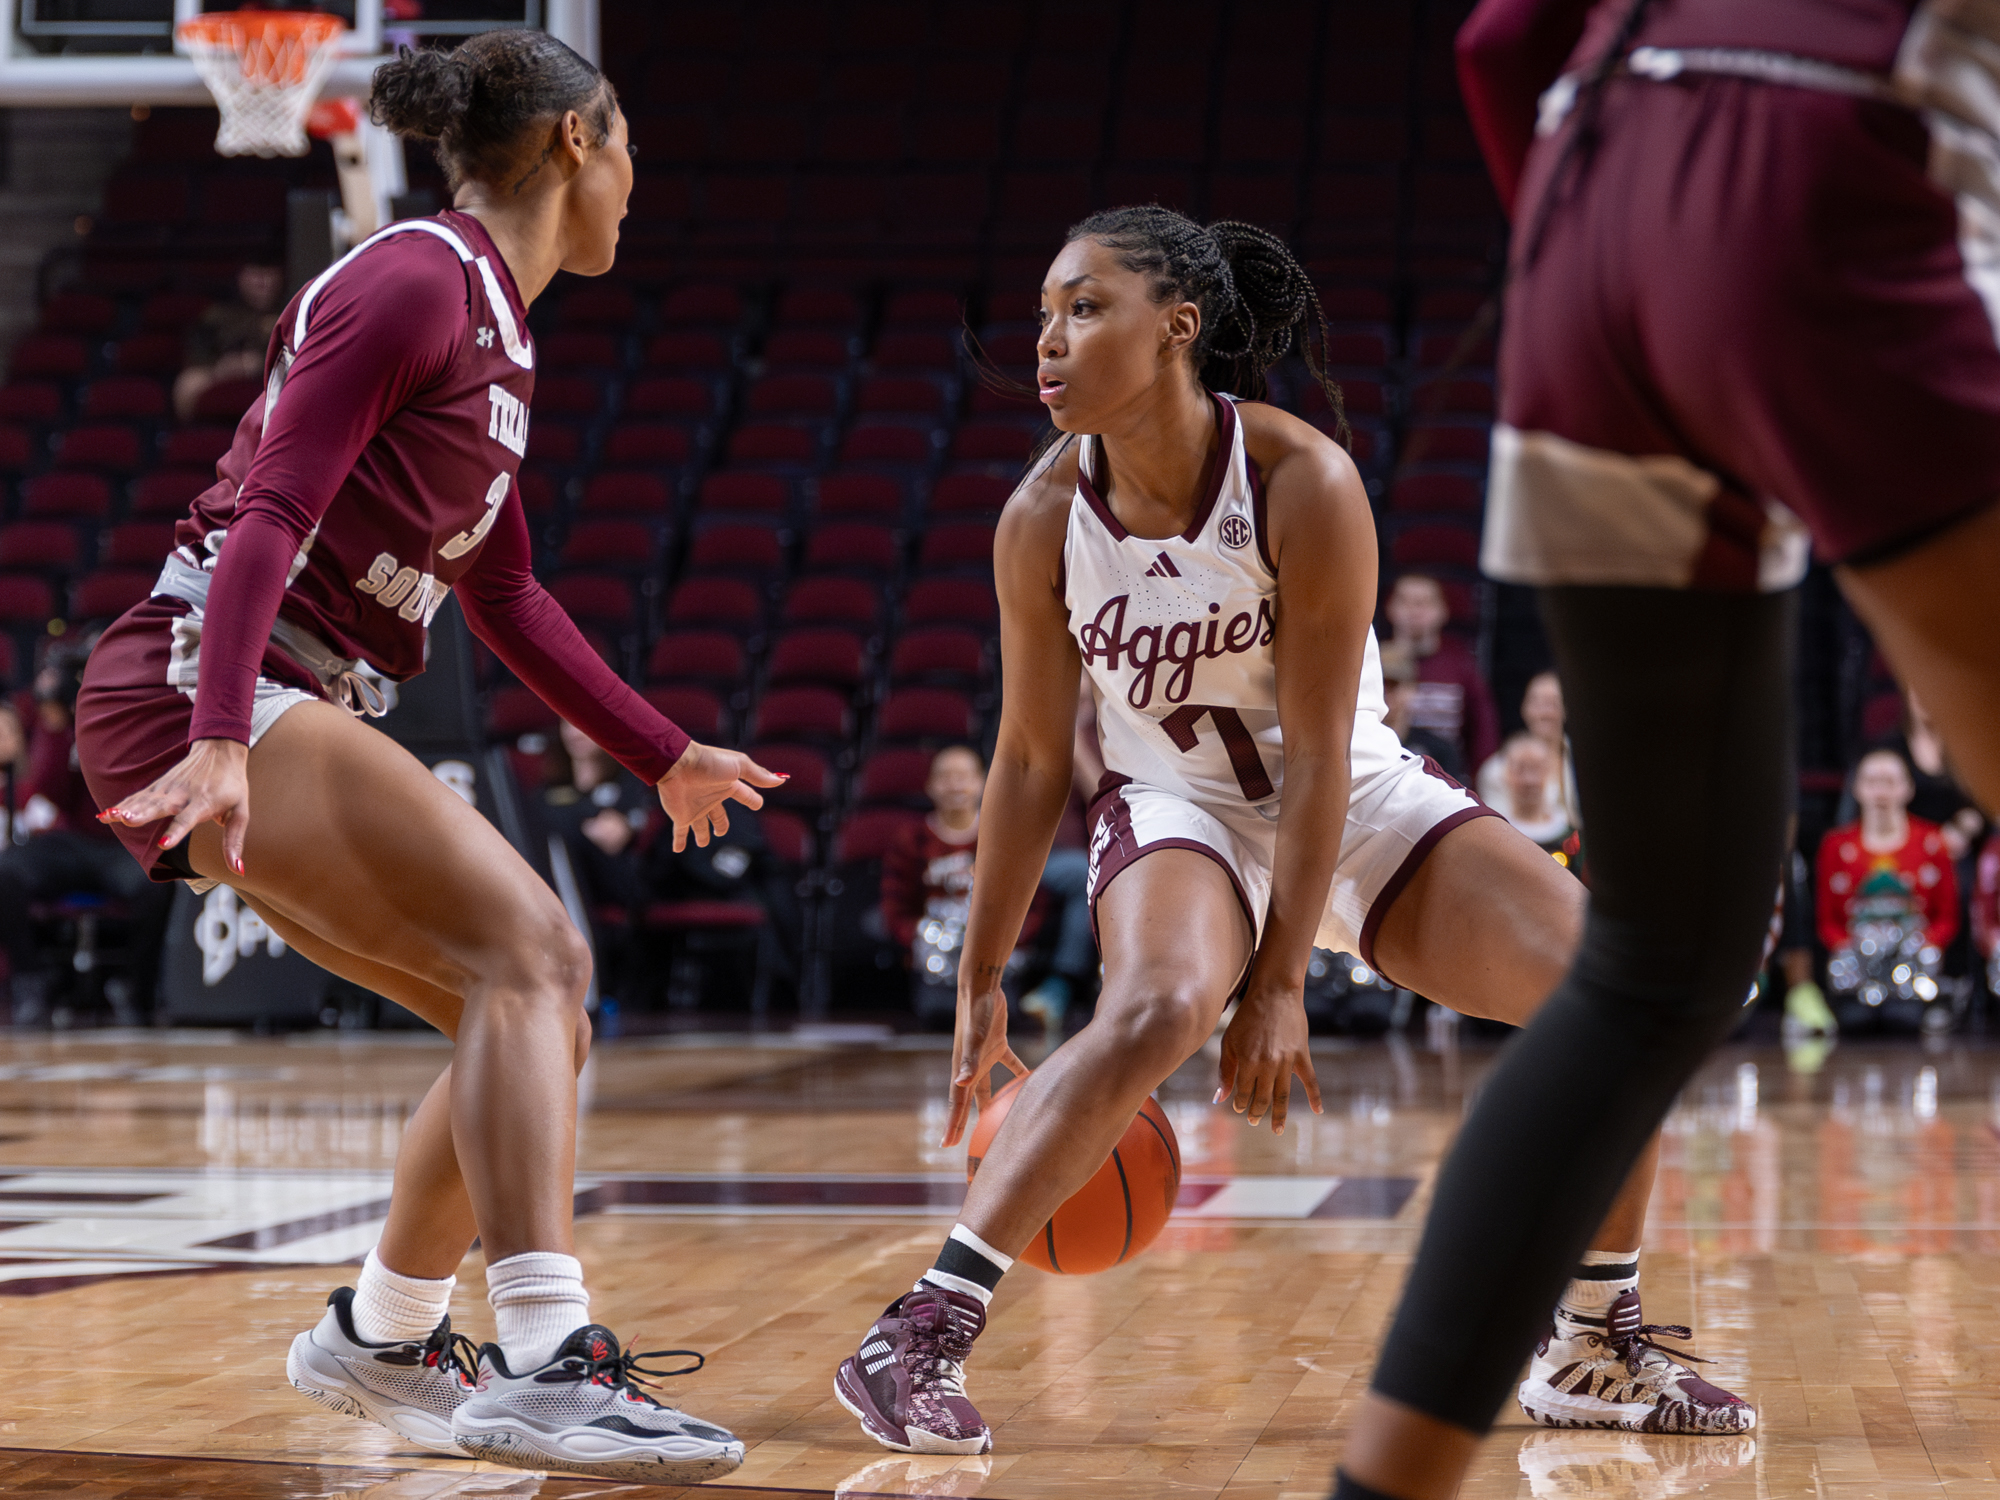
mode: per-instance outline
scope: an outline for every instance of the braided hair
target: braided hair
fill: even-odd
[[[1267,393],[1266,372],[1297,343],[1308,369],[1326,394],[1335,418],[1337,439],[1345,445],[1350,439],[1341,389],[1326,373],[1327,328],[1314,285],[1281,238],[1259,227],[1236,221],[1219,221],[1203,227],[1179,212],[1155,204],[1109,209],[1092,214],[1068,230],[1065,243],[1092,238],[1117,254],[1124,269],[1148,277],[1154,303],[1189,301],[1199,307],[1202,326],[1190,351],[1197,377],[1205,387],[1261,400]],[[1316,356],[1308,338],[1317,325],[1321,353]]]

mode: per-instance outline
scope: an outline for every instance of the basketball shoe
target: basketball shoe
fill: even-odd
[[[1702,1361],[1652,1342],[1657,1333],[1684,1340],[1692,1335],[1687,1327],[1643,1324],[1638,1290],[1633,1289],[1614,1299],[1601,1323],[1559,1311],[1549,1334],[1538,1345],[1517,1400],[1530,1420],[1551,1428],[1618,1428],[1651,1433],[1726,1435],[1750,1432],[1756,1426],[1757,1410],[1739,1397],[1700,1378],[1689,1366]]]
[[[873,1325],[856,1354],[843,1362],[836,1375],[835,1394],[840,1403],[861,1422],[864,1431],[884,1447],[904,1453],[979,1454],[992,1450],[991,1432],[965,1394],[963,1364],[986,1322],[986,1309],[976,1298],[924,1284],[891,1304]]]
[[[374,1421],[427,1448],[446,1453],[456,1452],[452,1430],[453,1411],[472,1394],[477,1352],[469,1339],[452,1333],[448,1316],[424,1340],[369,1343],[358,1338],[352,1319],[353,1288],[341,1287],[329,1295],[327,1312],[315,1328],[296,1335],[286,1361],[289,1382],[309,1399],[342,1414]]]
[[[476,1391],[453,1413],[452,1430],[460,1452],[517,1468],[548,1469],[634,1483],[670,1485],[695,1484],[733,1471],[743,1462],[745,1446],[728,1431],[661,1404],[638,1388],[644,1377],[689,1374],[702,1367],[702,1356],[683,1350],[622,1352],[610,1330],[592,1323],[573,1332],[543,1366],[516,1374],[509,1369],[500,1346],[488,1342],[480,1351]],[[674,1371],[647,1368],[639,1361],[688,1354],[697,1363]]]

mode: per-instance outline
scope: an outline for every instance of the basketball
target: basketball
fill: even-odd
[[[1174,1131],[1157,1100],[1149,1096],[1108,1158],[1086,1184],[1067,1200],[1021,1254],[1021,1259],[1048,1271],[1076,1275],[1095,1273],[1126,1262],[1147,1249],[1163,1229],[1177,1199],[1181,1175],[1180,1154]],[[995,1093],[989,1105],[981,1111],[969,1143],[967,1173],[970,1181],[1027,1078],[1023,1075]]]

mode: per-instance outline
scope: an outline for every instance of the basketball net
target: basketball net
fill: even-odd
[[[309,150],[306,121],[338,53],[332,44],[347,27],[338,17],[312,12],[245,10],[204,14],[179,24],[175,33],[218,105],[221,121],[214,148],[222,155],[303,156]]]

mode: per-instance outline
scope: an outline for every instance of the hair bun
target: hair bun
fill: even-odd
[[[456,53],[432,49],[415,50],[403,45],[394,61],[384,64],[374,73],[369,108],[371,120],[400,136],[435,142],[465,118],[471,105],[475,83],[473,67]]]

